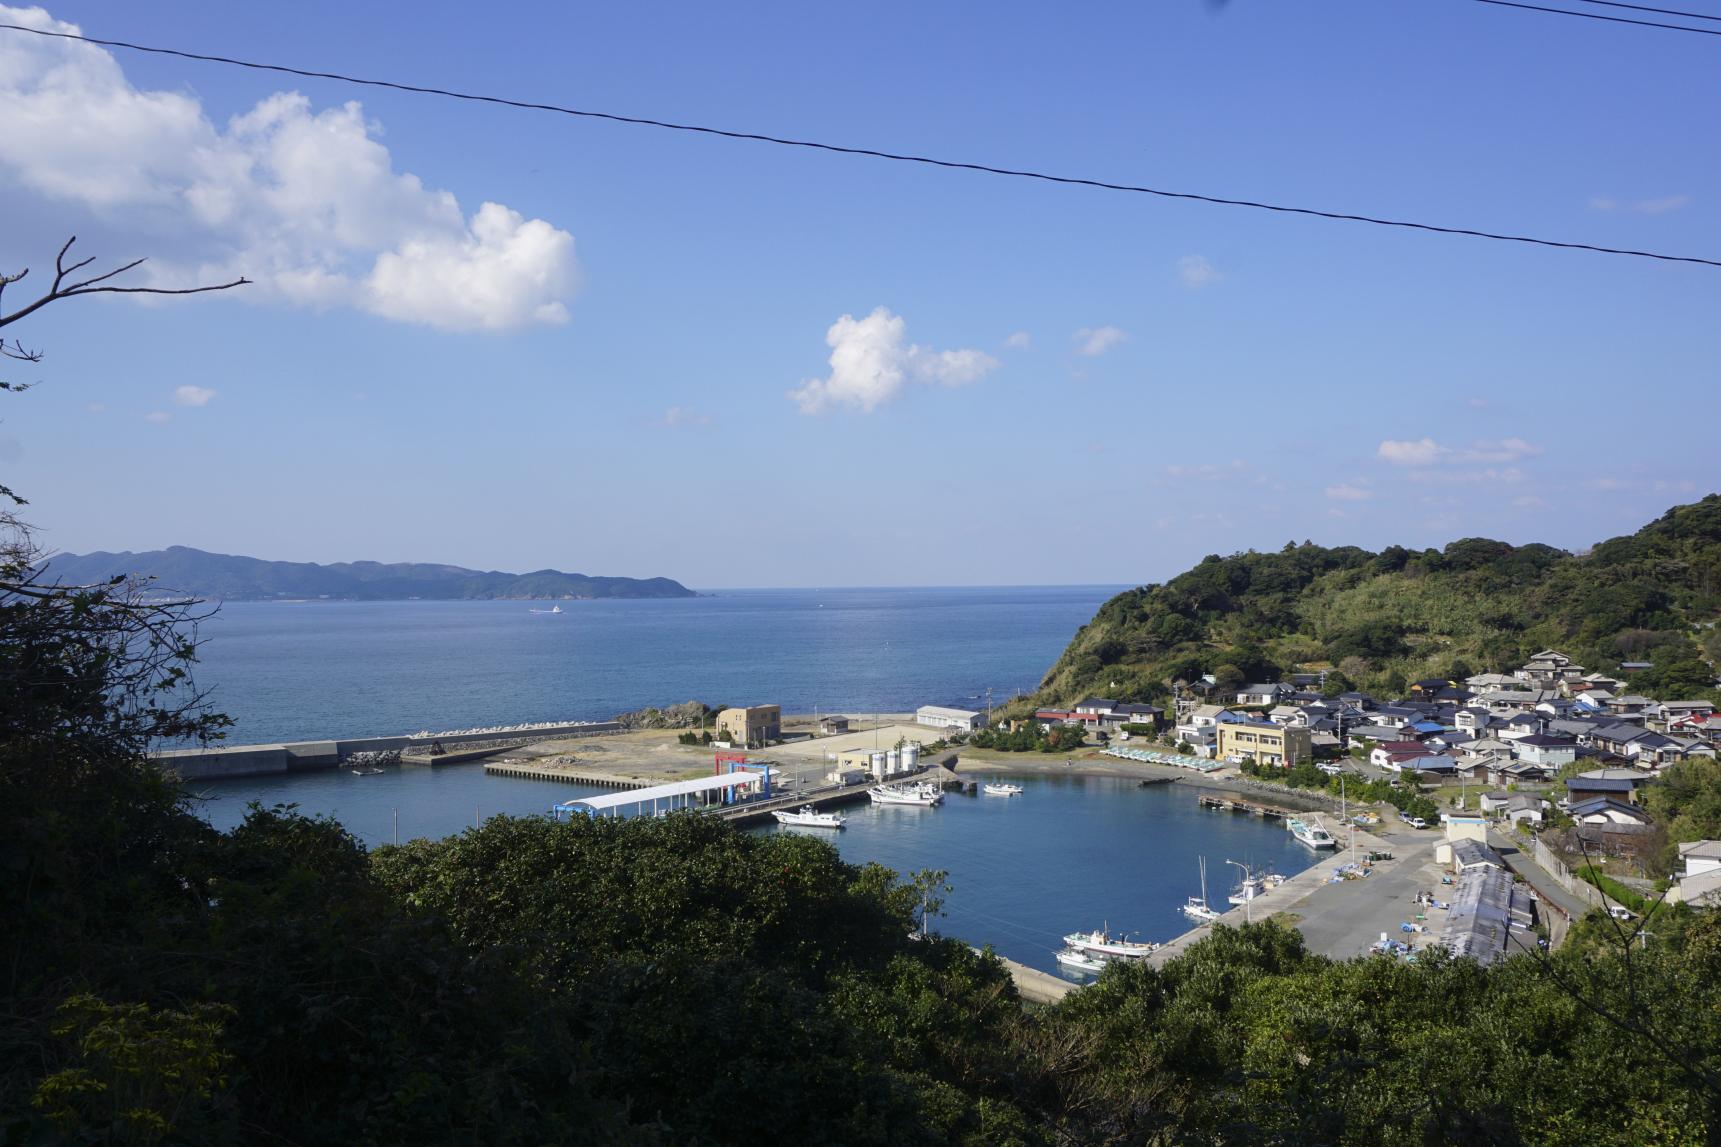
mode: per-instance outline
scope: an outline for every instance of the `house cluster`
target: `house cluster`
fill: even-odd
[[[1308,757],[1338,756],[1353,744],[1367,744],[1372,764],[1395,773],[1407,770],[1499,786],[1546,780],[1574,761],[1592,761],[1597,768],[1628,768],[1647,775],[1695,755],[1715,756],[1721,747],[1721,717],[1709,701],[1657,701],[1628,692],[1621,680],[1585,670],[1551,649],[1541,652],[1512,674],[1481,673],[1459,682],[1435,679],[1413,682],[1405,697],[1384,702],[1357,691],[1324,697],[1318,675],[1299,674],[1287,681],[1244,685],[1228,697],[1217,697],[1213,688],[1186,690],[1177,707],[1176,735],[1195,755],[1293,765]],[[1237,738],[1227,730],[1268,725],[1307,732],[1271,752],[1236,752]]]
[[[1155,705],[1136,703],[1121,703],[1113,700],[1089,697],[1069,710],[1050,708],[1036,710],[1033,718],[1044,727],[1060,724],[1081,726],[1091,730],[1110,732],[1122,729],[1126,725],[1148,725],[1157,730],[1163,726],[1165,710]]]

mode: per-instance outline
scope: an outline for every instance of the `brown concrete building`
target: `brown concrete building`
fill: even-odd
[[[1269,723],[1221,723],[1214,726],[1217,737],[1215,753],[1219,759],[1251,759],[1260,764],[1293,767],[1312,758],[1311,732],[1307,727],[1280,726]]]
[[[761,705],[742,708],[727,708],[717,715],[718,738],[746,746],[761,746],[768,741],[781,740],[781,714],[779,705]]]

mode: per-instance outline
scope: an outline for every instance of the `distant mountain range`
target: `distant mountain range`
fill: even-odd
[[[370,601],[420,599],[433,600],[643,598],[693,597],[698,595],[673,579],[593,576],[547,569],[523,574],[476,570],[441,564],[356,562],[328,564],[270,561],[176,546],[164,550],[55,556],[46,566],[47,580],[68,584],[89,584],[123,574],[154,578],[154,587],[163,594],[188,595],[215,600],[244,601],[321,598]]]

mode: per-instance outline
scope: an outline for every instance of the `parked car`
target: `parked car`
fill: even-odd
[[[1426,829],[1429,825],[1423,818],[1417,817],[1409,817],[1406,822],[1412,827],[1416,829]]]

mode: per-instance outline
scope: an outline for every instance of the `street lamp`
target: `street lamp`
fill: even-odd
[[[1249,869],[1246,864],[1228,859],[1225,863],[1239,867],[1242,873],[1242,894],[1244,901],[1246,924],[1252,921],[1252,902],[1251,887],[1249,881]]]

